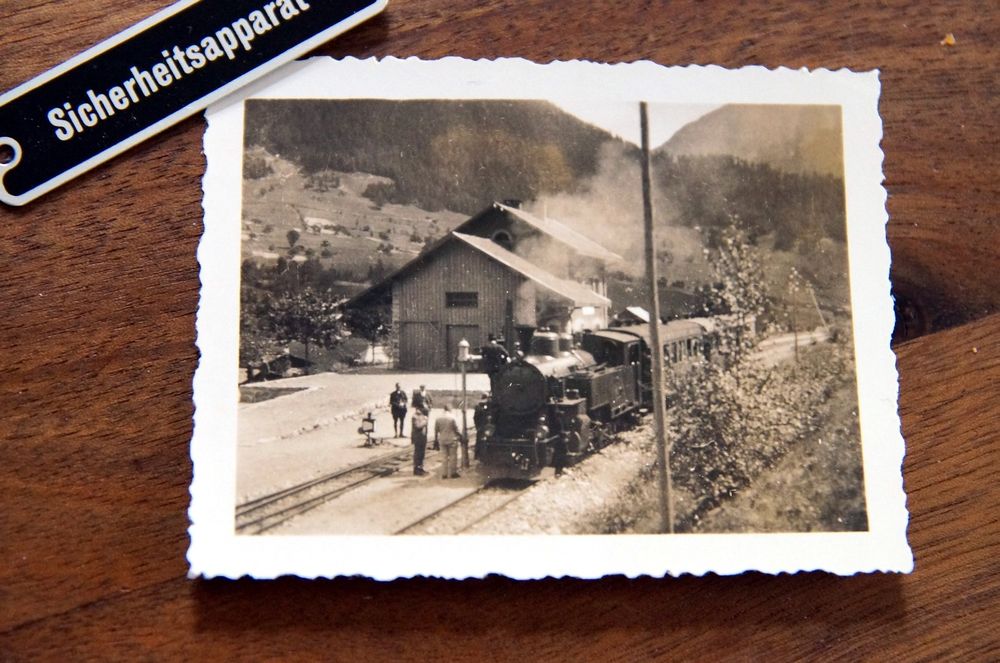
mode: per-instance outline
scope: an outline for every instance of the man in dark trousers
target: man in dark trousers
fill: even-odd
[[[476,431],[476,445],[474,451],[474,458],[479,459],[479,452],[483,443],[485,430],[490,418],[488,396],[484,393],[474,411],[473,420]]]
[[[390,393],[389,401],[394,425],[394,437],[405,437],[404,431],[405,417],[407,412],[408,398],[404,390],[402,390],[399,383],[396,383],[394,391]]]
[[[491,386],[491,391],[494,390],[494,381],[496,376],[499,372],[510,360],[509,356],[505,348],[499,342],[494,335],[490,334],[488,345],[482,347],[481,351],[483,367],[489,378]]]
[[[416,476],[422,476],[427,474],[423,467],[427,442],[428,424],[428,417],[420,410],[415,410],[411,422],[411,439],[414,447],[413,466],[413,474]]]
[[[414,409],[423,412],[424,415],[429,416],[432,405],[432,400],[430,394],[427,393],[425,385],[420,385],[419,389],[413,392],[411,401]],[[437,443],[435,442],[433,449],[437,450],[439,448]]]

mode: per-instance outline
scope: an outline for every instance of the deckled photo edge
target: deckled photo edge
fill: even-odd
[[[900,471],[904,449],[896,407],[898,388],[894,357],[888,345],[892,321],[888,282],[889,252],[885,240],[885,191],[882,185],[877,75],[846,72],[773,70],[756,67],[735,70],[707,67],[666,68],[652,63],[602,64],[575,62],[538,65],[521,60],[471,62],[452,57],[440,62],[391,59],[334,61],[324,58],[301,63],[210,110],[205,145],[208,167],[204,182],[205,234],[199,247],[202,287],[197,323],[200,362],[195,378],[195,430],[192,447],[190,576],[271,577],[287,574],[314,577],[360,574],[382,579],[423,575],[458,578],[500,573],[522,579],[552,576],[593,577],[621,573],[631,576],[730,573],[754,570],[775,573],[818,569],[846,575],[869,571],[911,571],[913,558],[905,539],[907,515]],[[239,265],[240,169],[230,167],[243,148],[243,97],[434,99],[543,99],[556,95],[538,94],[554,77],[569,81],[577,71],[582,78],[602,78],[606,95],[613,97],[658,77],[691,83],[700,77],[750,87],[751,78],[778,87],[820,77],[823,90],[813,90],[824,104],[850,92],[858,96],[838,101],[844,112],[844,160],[853,321],[862,435],[865,491],[870,530],[864,533],[679,535],[671,542],[660,536],[544,536],[384,538],[376,536],[242,537],[234,534],[236,409],[238,394],[234,384],[239,324]],[[804,103],[802,90],[749,92],[741,87],[734,101],[766,103]],[[480,557],[446,566],[435,559],[442,544]],[[337,76],[337,90],[317,95],[315,86],[296,89],[321,72]],[[722,552],[736,535],[747,557],[741,562]],[[666,94],[648,94],[649,101],[686,101],[683,89]],[[498,540],[511,557],[483,562],[482,556],[496,550]],[[698,102],[725,99],[723,92],[701,90]],[[505,81],[513,68],[541,80]],[[352,550],[335,559],[328,551],[334,542],[342,552],[346,541]],[[588,547],[590,559],[570,562],[582,544]],[[557,88],[568,96],[588,96],[570,85]],[[857,559],[874,541],[878,551]],[[455,76],[443,81],[443,72],[458,69]],[[879,286],[859,289],[862,279]],[[873,429],[879,441],[869,440]]]

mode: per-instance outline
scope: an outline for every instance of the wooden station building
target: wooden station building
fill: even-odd
[[[390,340],[389,354],[395,366],[402,369],[435,370],[453,366],[459,341],[465,338],[474,349],[485,344],[489,334],[503,335],[507,339],[514,339],[516,326],[548,327],[557,331],[577,331],[607,327],[610,302],[607,298],[606,265],[622,259],[584,235],[553,219],[540,218],[522,210],[515,200],[489,206],[454,229],[418,257],[347,302],[346,308],[381,306],[391,308],[393,333]]]

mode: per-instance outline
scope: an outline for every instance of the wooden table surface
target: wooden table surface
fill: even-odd
[[[517,659],[538,657],[592,659],[813,657],[998,660],[998,574],[1000,299],[998,198],[1000,14],[995,3],[802,3],[511,1],[393,0],[384,15],[320,49],[330,55],[559,59],[842,68],[882,70],[885,166],[894,284],[908,320],[897,345],[902,423],[908,449],[905,468],[916,570],[909,576],[877,575],[842,578],[819,573],[772,577],[756,574],[727,578],[556,580],[522,583],[496,578],[461,583],[422,579],[382,584],[366,580],[192,581],[185,579],[192,377],[197,362],[194,327],[199,285],[196,251],[201,231],[202,117],[193,118],[25,208],[0,210],[0,403],[0,490],[0,659],[238,657],[252,659]],[[167,5],[166,0],[0,0],[0,89],[9,89]],[[958,42],[950,48],[939,43],[949,31]]]

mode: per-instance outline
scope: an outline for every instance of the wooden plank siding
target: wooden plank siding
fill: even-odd
[[[406,363],[399,366],[403,368],[422,370],[433,370],[439,368],[446,363],[441,345],[440,338],[439,325],[430,322],[414,321],[404,321],[399,324],[400,336],[399,350],[401,360]]]
[[[525,287],[525,278],[458,241],[444,247],[425,265],[398,280],[393,287],[393,323],[399,334],[398,367],[404,369],[440,369],[449,367],[458,348],[448,348],[448,326],[478,327],[478,342],[482,344],[490,333],[503,333],[507,300],[512,301],[516,324],[535,324],[535,288]],[[447,292],[477,292],[479,306],[464,308],[448,308],[445,304]]]

